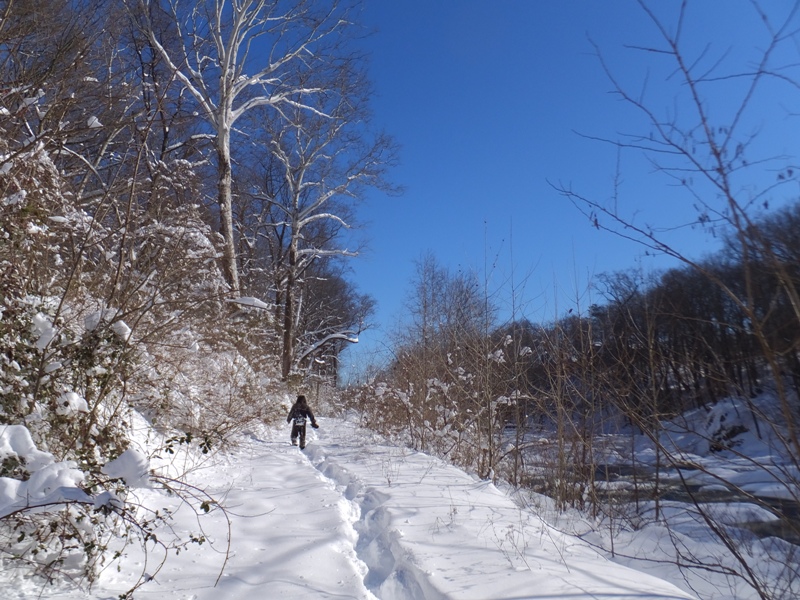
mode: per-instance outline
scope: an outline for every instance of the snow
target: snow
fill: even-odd
[[[333,434],[323,434],[333,443],[309,446],[309,460],[340,487],[359,509],[357,553],[369,568],[365,584],[383,600],[418,598],[462,599],[551,597],[556,598],[623,598],[634,594],[640,598],[688,598],[692,597],[665,582],[610,562],[576,538],[556,531],[530,511],[519,508],[512,499],[489,482],[476,479],[457,468],[422,453],[381,445],[371,449],[349,441],[354,437],[352,426],[339,424]]]
[[[7,196],[0,200],[0,204],[7,206],[12,206],[23,203],[28,193],[24,190],[20,190]]]
[[[263,309],[271,309],[270,305],[259,299],[254,297],[244,296],[233,299],[229,299],[228,302]]]
[[[762,414],[762,421],[776,423],[781,421],[776,397],[768,391],[748,403],[740,399],[724,399],[709,408],[692,411],[667,424],[661,441],[666,448],[688,468],[661,472],[661,480],[683,480],[709,489],[723,485],[727,489],[732,487],[760,497],[785,499],[797,502],[800,498],[800,489],[795,483],[800,480],[800,471],[779,429],[756,424],[753,414]],[[636,461],[656,465],[655,452],[650,441],[641,436],[636,449]],[[727,447],[714,451],[712,445],[724,439],[730,431],[740,431],[725,442]],[[621,457],[622,463],[628,459]]]
[[[72,417],[80,413],[84,413],[89,412],[88,404],[85,399],[74,392],[65,392],[58,399],[57,404],[56,413],[63,416]]]
[[[85,477],[73,461],[56,462],[51,454],[37,449],[27,428],[21,425],[0,426],[0,458],[4,462],[9,459],[14,459],[22,462],[31,475],[26,481],[7,477],[0,477],[0,518],[3,518],[23,508],[44,506],[54,503],[76,501],[89,501],[90,497],[78,487]]]
[[[31,330],[36,339],[36,346],[40,351],[46,348],[55,336],[56,333],[52,323],[48,317],[42,313],[39,313],[32,318]]]
[[[68,599],[120,597],[143,577],[136,599],[350,598],[368,600],[455,600],[547,598],[586,599],[658,598],[755,599],[758,593],[741,580],[723,573],[737,566],[728,548],[708,529],[703,513],[745,544],[738,547],[756,561],[756,574],[778,590],[786,573],[780,569],[794,546],[775,537],[758,538],[741,524],[774,523],[776,516],[760,504],[735,500],[693,504],[680,501],[640,502],[628,525],[574,510],[558,510],[550,499],[527,490],[504,489],[429,455],[391,444],[352,420],[320,417],[321,429],[309,431],[309,446],[302,452],[289,444],[289,429],[261,427],[239,436],[234,447],[206,454],[178,445],[165,452],[165,441],[135,412],[131,447],[101,468],[106,476],[126,481],[128,505],[141,506],[142,516],[171,515],[145,547],[119,542],[120,559],[110,560],[92,587],[42,586],[7,569],[0,576],[0,597],[12,600],[31,597]],[[0,460],[18,456],[32,476],[26,481],[0,477],[0,518],[26,506],[45,512],[53,503],[78,502],[102,506],[121,506],[117,488],[96,488],[94,498],[83,491],[83,475],[72,462],[56,462],[53,456],[37,449],[24,425],[0,427]],[[737,449],[692,456],[681,476],[705,489],[722,489],[721,477],[759,496],[785,496],[790,490],[776,478],[787,468],[777,453],[766,454],[770,441],[745,433],[732,440]],[[737,424],[730,414],[747,415],[734,401],[724,420],[717,410],[684,418],[684,431],[665,429],[677,452],[703,448],[720,422]],[[683,555],[720,567],[720,571],[681,571],[676,565]],[[635,447],[638,459],[648,454],[645,439]],[[797,584],[789,581],[783,597],[791,597]],[[662,481],[678,476],[675,471],[664,470]],[[79,407],[81,396],[69,397]],[[607,482],[609,489],[625,483]]]
[[[111,326],[112,331],[122,340],[127,342],[130,339],[131,331],[130,327],[123,321],[119,320],[114,322]]]
[[[24,460],[29,471],[34,471],[44,467],[53,462],[53,458],[51,454],[38,450],[35,445],[27,428],[21,425],[6,425],[0,427],[0,459],[5,459],[9,457],[20,457]]]
[[[608,560],[578,538],[556,530],[498,488],[426,454],[395,447],[350,422],[322,418],[321,429],[309,433],[310,442],[304,453],[289,444],[289,429],[252,431],[235,450],[212,457],[181,458],[192,485],[205,489],[221,503],[208,502],[203,510],[200,495],[191,506],[153,487],[136,489],[138,501],[151,510],[172,510],[173,522],[156,533],[161,541],[177,534],[202,540],[170,555],[159,570],[163,550],[149,543],[147,556],[132,544],[124,548],[121,560],[111,563],[91,589],[42,588],[27,580],[0,586],[4,598],[11,600],[37,596],[64,600],[118,597],[143,573],[149,579],[134,595],[139,600],[170,598],[191,600],[271,598],[343,598],[364,600],[561,598],[566,599],[681,599],[694,597],[667,582]],[[142,478],[149,468],[164,468],[166,458],[154,458],[149,466],[142,452],[130,450],[103,468],[111,477]],[[97,504],[114,500],[107,492],[96,499]]]
[[[148,458],[135,448],[129,448],[122,453],[119,457],[109,462],[102,467],[101,471],[110,477],[123,479],[128,486],[132,488],[139,488],[150,487],[149,476],[150,464]]]
[[[103,309],[91,312],[84,317],[84,327],[87,332],[95,331],[99,327],[101,323],[110,323],[111,330],[123,341],[129,341],[132,329],[123,321],[116,319],[118,311],[110,308],[103,308]]]
[[[107,310],[98,310],[100,311],[95,311],[87,315],[84,319],[84,327],[86,331],[94,331],[98,327],[100,323],[106,315]]]

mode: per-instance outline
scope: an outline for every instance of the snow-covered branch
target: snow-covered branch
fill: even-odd
[[[357,333],[348,331],[346,332],[333,333],[313,344],[299,355],[296,360],[297,363],[300,363],[320,349],[333,341],[339,340],[354,344],[360,342]]]

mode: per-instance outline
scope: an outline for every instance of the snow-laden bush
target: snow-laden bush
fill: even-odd
[[[59,571],[77,575],[94,572],[93,564],[99,559],[108,531],[106,517],[100,509],[109,507],[105,499],[93,498],[84,490],[85,474],[74,461],[57,462],[52,454],[38,450],[28,430],[24,425],[6,425],[0,429],[0,458],[4,462],[0,474],[0,555],[4,568],[13,568],[18,560],[23,562],[29,570],[46,574]]]
[[[269,402],[268,398],[282,386],[278,380],[258,371],[240,354],[230,349],[222,351],[211,347],[204,342],[192,344],[189,348],[173,348],[167,354],[154,346],[143,358],[142,368],[135,378],[136,395],[131,399],[145,417],[156,427],[163,430],[175,429],[181,432],[204,436],[218,443],[227,440],[236,432],[257,422],[268,422],[276,419],[280,409],[277,404]]]
[[[50,139],[28,140],[17,138],[25,112],[0,117],[0,221],[0,418],[1,458],[0,487],[4,510],[0,515],[0,559],[4,568],[36,573],[47,579],[64,576],[77,581],[91,581],[107,557],[108,542],[119,536],[145,542],[152,520],[139,515],[127,491],[137,483],[112,466],[130,453],[131,394],[140,380],[148,346],[170,347],[177,333],[219,314],[225,284],[214,265],[217,253],[210,229],[199,220],[197,207],[178,208],[163,222],[140,210],[109,211],[116,199],[108,193],[100,201],[80,205],[68,180],[54,162]],[[46,113],[47,95],[41,94],[27,108]],[[108,215],[126,215],[127,221],[111,220]]]
[[[474,401],[476,390],[458,384],[448,384],[437,378],[431,378],[418,385],[408,381],[403,388],[381,381],[349,390],[345,395],[345,407],[358,411],[365,426],[401,444],[445,458],[453,463],[484,474],[492,469],[488,462],[486,436],[496,436],[496,430],[487,431],[482,428],[481,423],[490,420],[497,403],[488,403],[484,408]]]

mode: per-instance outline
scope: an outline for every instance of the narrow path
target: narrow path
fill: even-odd
[[[305,455],[286,441],[253,438],[229,456],[224,464],[217,464],[195,477],[210,483],[211,494],[222,498],[232,523],[230,551],[223,575],[215,586],[227,544],[227,527],[225,518],[219,510],[200,517],[203,530],[213,542],[213,551],[207,542],[201,545],[192,544],[178,556],[171,556],[155,580],[136,592],[137,600],[170,598],[188,600],[321,599],[376,600],[363,584],[366,569],[356,556],[354,548],[356,536],[351,524],[357,519],[352,504],[344,499],[333,483],[312,466]],[[195,514],[184,506],[175,513],[176,526],[199,532]],[[127,565],[134,572],[142,566],[139,562]],[[216,560],[208,561],[209,552],[216,552]]]

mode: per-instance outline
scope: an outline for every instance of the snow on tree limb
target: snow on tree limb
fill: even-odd
[[[313,344],[297,357],[296,361],[298,364],[325,345],[333,341],[339,340],[354,344],[358,343],[359,341],[358,335],[351,332],[340,332],[331,334]]]
[[[271,309],[272,307],[267,303],[259,299],[254,297],[245,296],[226,300],[229,303],[252,307],[262,309]]]

